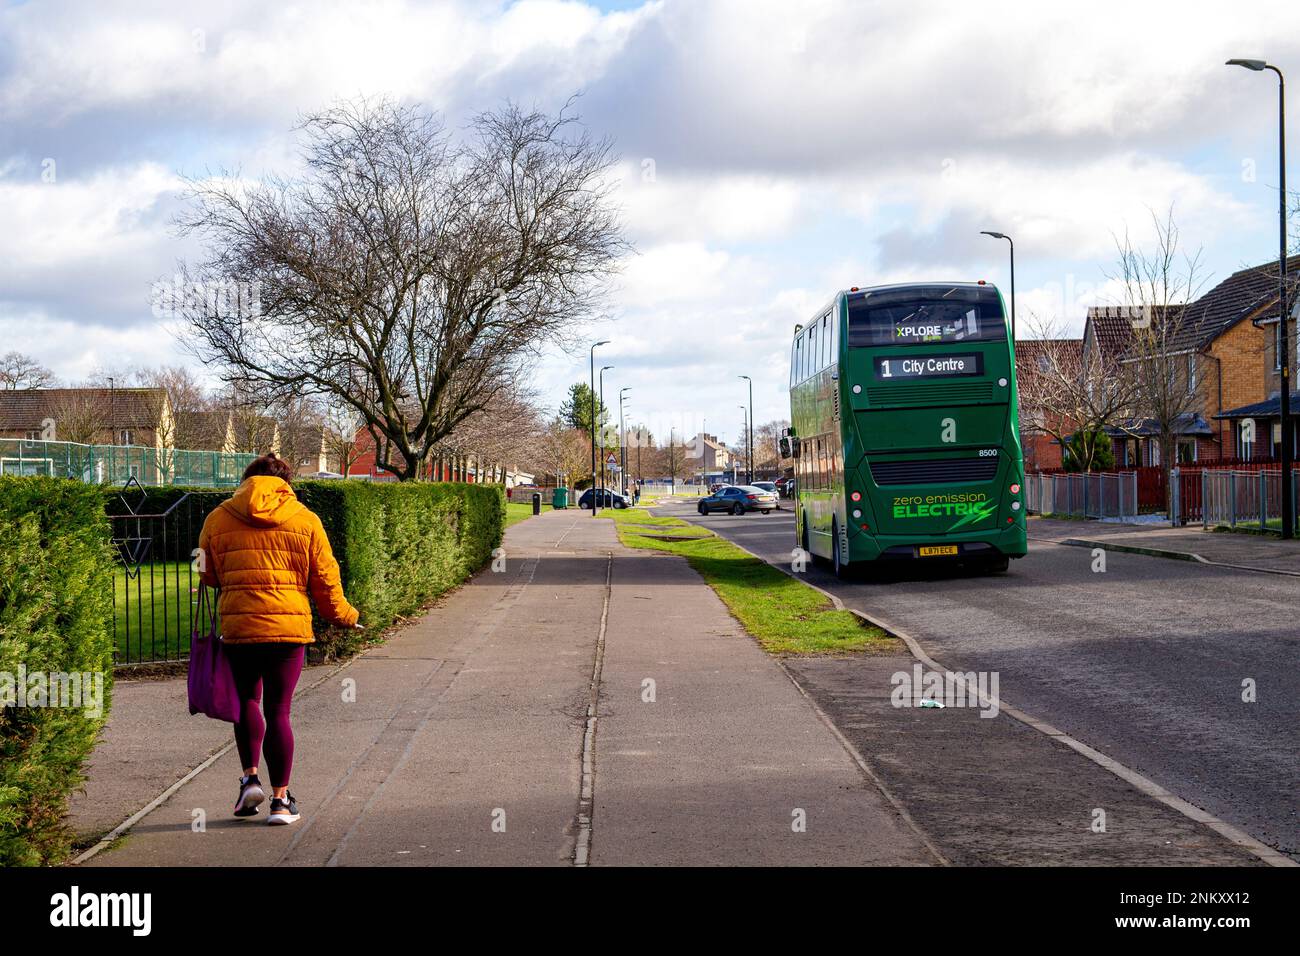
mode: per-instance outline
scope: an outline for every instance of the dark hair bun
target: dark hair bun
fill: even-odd
[[[289,464],[272,451],[250,462],[243,474],[244,480],[256,476],[268,476],[280,478],[287,482],[292,482],[295,474]]]

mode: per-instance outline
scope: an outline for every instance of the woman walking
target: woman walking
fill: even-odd
[[[203,583],[220,589],[218,605],[223,641],[242,703],[234,732],[243,770],[234,815],[253,817],[266,797],[258,776],[259,755],[265,755],[272,791],[268,823],[283,825],[301,818],[289,785],[295,743],[289,717],[292,696],[303,667],[306,644],[314,642],[309,594],[323,618],[343,626],[358,626],[359,612],[344,598],[338,566],[320,519],[297,500],[290,483],[294,474],[289,464],[272,453],[251,462],[236,493],[207,517],[198,541],[204,561]]]

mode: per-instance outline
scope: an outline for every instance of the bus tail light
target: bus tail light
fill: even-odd
[[[860,492],[855,491],[851,493],[850,497],[852,501],[856,502],[860,501],[862,496]]]
[[[1010,492],[1013,494],[1020,494],[1021,487],[1018,483],[1010,485]]]

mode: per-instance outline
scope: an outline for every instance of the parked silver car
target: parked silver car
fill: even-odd
[[[742,515],[749,511],[760,511],[763,515],[779,508],[779,500],[775,492],[765,490],[759,487],[743,486],[724,486],[715,493],[701,500],[697,506],[698,512],[703,515],[718,511],[728,512],[737,515]]]

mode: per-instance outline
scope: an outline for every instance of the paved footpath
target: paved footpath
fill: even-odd
[[[125,839],[84,865],[423,865],[456,864],[567,865],[584,859],[593,864],[929,864],[936,861],[913,830],[891,807],[780,667],[748,637],[685,560],[621,547],[611,522],[572,510],[530,518],[507,532],[505,571],[482,573],[417,622],[337,671],[309,670],[293,708],[297,750],[292,788],[305,816],[295,827],[274,828],[229,816],[240,770],[235,752],[225,753],[134,826]],[[91,772],[133,765],[126,734],[166,734],[130,709],[167,703],[168,689],[123,693]],[[148,792],[141,777],[130,786],[140,806],[171,780]],[[111,807],[125,802],[92,779],[88,798],[102,792]],[[587,721],[595,674],[599,691],[594,728]],[[200,722],[178,709],[170,720]]]
[[[1247,533],[1207,531],[1198,525],[1170,527],[1166,524],[1145,526],[1119,523],[1035,518],[1031,526],[1031,535],[1042,540],[1132,551],[1136,553],[1193,560],[1198,556],[1206,562],[1234,568],[1257,570],[1300,577],[1300,541]]]

